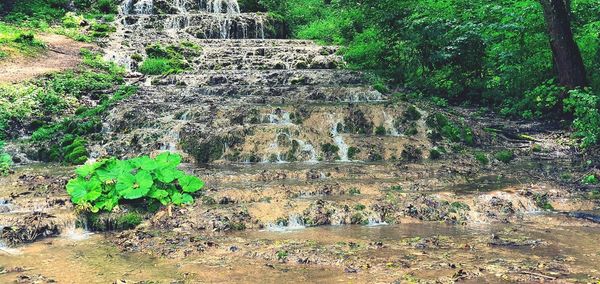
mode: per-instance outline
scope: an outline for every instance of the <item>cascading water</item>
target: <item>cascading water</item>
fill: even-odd
[[[384,123],[385,128],[389,131],[390,135],[396,137],[400,136],[398,131],[395,125],[395,121],[394,121],[393,117],[389,116],[384,109],[383,113]]]
[[[279,232],[284,232],[305,229],[306,227],[304,221],[301,216],[294,214],[292,214],[288,217],[287,224],[280,222],[276,224],[267,224],[265,227],[264,231]]]
[[[371,227],[384,226],[389,224],[382,220],[380,216],[374,214],[369,217],[368,218],[368,222],[366,226]]]
[[[141,0],[139,1],[133,5],[133,10],[135,14],[142,14],[140,15],[152,14],[154,10],[154,7],[153,0]]]
[[[79,241],[84,240],[89,238],[93,233],[88,230],[87,223],[83,222],[81,227],[77,227],[77,221],[73,219],[68,219],[64,221],[61,232],[61,236],[68,239],[75,241]]]
[[[240,9],[239,4],[237,0],[206,0],[205,4],[206,8],[206,11],[210,13],[221,13],[236,14],[240,13]]]
[[[348,157],[348,151],[349,147],[348,146],[345,142],[343,138],[339,133],[338,130],[338,126],[341,122],[335,119],[333,115],[330,115],[330,121],[332,125],[330,133],[333,139],[335,144],[338,148],[339,149],[338,154],[340,158],[340,161],[346,162],[350,161]]]

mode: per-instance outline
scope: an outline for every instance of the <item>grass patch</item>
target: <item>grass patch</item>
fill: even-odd
[[[515,157],[514,153],[510,150],[504,150],[497,152],[494,157],[498,160],[504,163],[508,163],[512,161]]]
[[[0,59],[6,58],[19,55],[26,56],[33,56],[43,51],[46,47],[44,43],[36,38],[33,32],[27,29],[17,27],[1,22],[0,23]]]

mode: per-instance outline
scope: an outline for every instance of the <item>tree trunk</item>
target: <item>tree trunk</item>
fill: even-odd
[[[569,10],[570,12],[569,0],[540,0],[542,5],[549,35],[551,48],[552,49],[554,62],[557,72],[559,84],[570,89],[587,86],[587,82],[585,68],[579,48],[574,40],[571,28]]]

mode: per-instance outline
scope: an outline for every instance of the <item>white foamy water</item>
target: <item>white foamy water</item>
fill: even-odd
[[[348,146],[345,142],[343,138],[339,133],[337,127],[341,122],[338,120],[334,119],[333,115],[330,115],[330,123],[332,123],[332,125],[330,133],[333,139],[335,144],[339,149],[338,154],[340,158],[340,161],[346,162],[350,161],[348,157],[348,151],[349,147]]]
[[[395,126],[394,119],[394,118],[390,116],[384,111],[383,110],[384,123],[384,127],[389,131],[390,135],[396,137],[400,136],[398,131]]]
[[[273,224],[268,224],[263,231],[278,232],[283,232],[299,230],[304,229],[306,228],[304,222],[300,216],[298,215],[290,215],[288,218],[288,222],[287,226],[283,224],[285,223]]]

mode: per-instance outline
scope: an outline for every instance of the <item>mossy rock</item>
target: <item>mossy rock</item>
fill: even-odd
[[[143,222],[145,218],[144,214],[140,213],[136,211],[128,211],[130,212],[112,213],[89,213],[84,215],[82,220],[80,226],[85,226],[86,223],[88,230],[93,231],[105,232],[108,231],[116,231],[133,229]]]

